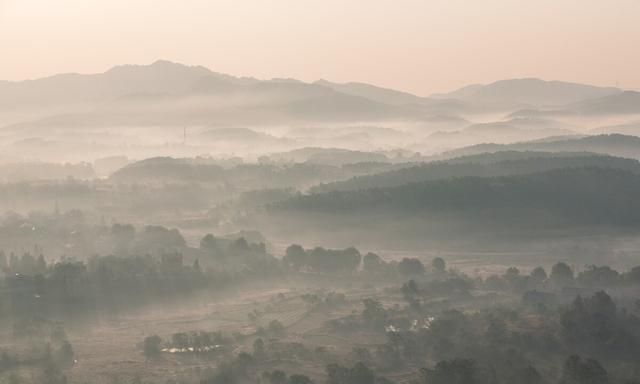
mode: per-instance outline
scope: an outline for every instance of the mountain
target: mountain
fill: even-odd
[[[265,144],[274,143],[284,140],[265,133],[259,132],[247,128],[238,127],[234,128],[216,128],[204,131],[198,134],[199,139],[211,141],[233,142],[237,141],[247,143],[261,143]]]
[[[561,106],[597,98],[619,94],[620,89],[609,87],[599,87],[581,84],[557,81],[547,81],[534,78],[502,80],[486,85],[474,85],[465,87],[449,93],[433,95],[432,97],[457,99],[479,105],[499,107],[528,106]]]
[[[386,163],[390,160],[383,154],[379,153],[359,151],[336,148],[305,147],[286,152],[270,154],[268,157],[269,161],[275,162],[294,163],[307,163],[340,166],[348,164],[367,163]]]
[[[630,91],[626,91],[602,97],[596,99],[583,101],[574,106],[569,108],[570,111],[574,111],[579,114],[588,115],[605,115],[628,114],[640,114],[640,92]]]
[[[423,119],[434,113],[445,113],[456,102],[437,100],[428,105],[417,96],[364,84],[340,85],[323,81],[312,84],[292,79],[259,80],[251,78],[241,78],[214,72],[203,67],[195,67],[164,61],[158,61],[150,65],[131,65],[119,66],[99,74],[64,74],[36,80],[0,83],[0,111],[33,109],[30,121],[21,121],[18,130],[41,126],[65,126],[69,124],[76,126],[158,125],[261,124],[278,124],[294,121],[350,121],[409,120]]]
[[[150,65],[125,65],[115,67],[103,73],[86,75],[80,74],[62,74],[40,79],[17,82],[8,82],[0,83],[0,108],[12,108],[30,106],[72,103],[103,102],[109,101],[130,95],[159,94],[176,94],[190,91],[198,81],[206,78],[215,79],[222,83],[242,83],[243,81],[230,76],[213,72],[203,67],[192,67],[165,61],[158,61]]]
[[[616,134],[580,137],[569,137],[549,138],[542,140],[516,143],[512,144],[481,144],[467,147],[445,152],[439,157],[443,158],[450,158],[489,152],[516,151],[570,152],[590,152],[602,154],[607,154],[613,156],[640,159],[640,137]]]
[[[352,82],[340,84],[321,79],[313,84],[330,88],[342,93],[366,98],[372,100],[382,103],[395,105],[416,104],[426,103],[431,100],[408,93],[380,87],[364,83]]]
[[[421,143],[413,145],[415,149],[432,153],[455,148],[490,142],[498,144],[506,144],[524,141],[536,140],[556,136],[569,136],[576,133],[571,130],[573,126],[548,119],[534,118],[514,118],[509,120],[496,122],[472,124],[461,130],[436,131],[428,136]]]
[[[633,136],[640,136],[640,121],[634,121],[625,124],[611,125],[592,129],[589,133],[596,134],[617,134]]]
[[[278,137],[265,133],[242,127],[215,127],[210,129],[206,129],[194,135],[189,135],[188,142],[194,142],[202,146],[206,146],[210,151],[220,153],[241,153],[246,154],[251,153],[257,148],[267,148],[272,151],[281,150],[286,150],[297,145],[296,141],[285,137]]]
[[[594,167],[624,169],[640,175],[640,163],[636,160],[581,153],[521,152],[499,152],[456,158],[450,160],[416,165],[369,175],[358,176],[348,180],[326,184],[322,184],[311,189],[313,193],[336,191],[348,191],[396,187],[408,184],[441,179],[448,179],[473,176],[480,177],[492,177],[528,174],[562,168]]]
[[[388,163],[358,164],[339,166],[311,162],[290,164],[264,163],[239,163],[231,164],[207,158],[185,158],[155,157],[131,163],[114,172],[110,177],[111,181],[118,183],[156,183],[176,185],[185,183],[191,185],[212,186],[215,193],[223,195],[225,199],[231,199],[238,198],[240,192],[267,189],[307,188],[320,183],[346,179],[355,176],[392,169],[393,165]]]

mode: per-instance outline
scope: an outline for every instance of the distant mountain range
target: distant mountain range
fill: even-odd
[[[459,115],[465,115],[498,109],[512,112],[526,108],[536,113],[545,114],[561,113],[598,114],[632,113],[640,110],[640,93],[629,91],[624,92],[618,89],[535,79],[502,80],[488,85],[473,85],[450,93],[424,97],[362,83],[339,84],[323,80],[307,83],[292,79],[261,80],[245,77],[236,77],[214,72],[201,66],[187,66],[166,61],[159,61],[149,65],[129,65],[119,66],[100,74],[62,74],[41,79],[17,82],[0,82],[0,114],[26,110],[25,117],[15,129],[36,127],[79,126],[178,125],[182,124],[227,126],[233,124],[277,124],[314,121],[327,122],[400,121],[433,122],[445,116],[449,119],[460,119]]]
[[[543,140],[530,141],[511,144],[495,144],[495,143],[475,145],[454,150],[443,153],[439,158],[453,158],[461,156],[475,155],[490,152],[515,151],[571,152],[589,152],[636,159],[640,159],[640,137],[616,134],[602,134],[604,135],[587,136],[565,137],[547,138]]]
[[[548,81],[533,78],[502,80],[486,85],[471,85],[446,94],[433,95],[439,98],[455,99],[475,104],[487,106],[508,106],[525,105],[542,107],[549,106],[562,106],[589,100],[620,94],[621,89],[610,87],[601,87],[558,81]]]
[[[438,145],[458,147],[479,143],[490,142],[504,144],[522,141],[540,139],[553,136],[569,136],[577,134],[567,125],[551,120],[530,118],[532,119],[515,118],[506,121],[487,123],[472,124],[465,128],[457,131],[439,131],[427,136],[426,141],[431,145]]]

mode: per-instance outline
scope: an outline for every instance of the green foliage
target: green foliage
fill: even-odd
[[[338,364],[330,364],[326,366],[327,380],[328,384],[375,384],[375,375],[372,370],[362,363],[358,362],[351,368],[342,366]]]
[[[364,322],[377,326],[383,326],[387,316],[387,312],[380,301],[373,299],[369,298],[363,300],[364,308],[362,315]]]
[[[284,326],[279,320],[275,319],[271,321],[270,321],[267,329],[269,333],[275,336],[281,336],[285,334],[286,330]]]
[[[305,195],[286,200],[275,207],[276,211],[286,212],[331,214],[335,219],[347,216],[352,218],[361,215],[390,214],[399,215],[405,220],[410,218],[422,219],[436,215],[456,215],[465,220],[507,224],[516,223],[520,226],[533,227],[565,226],[569,223],[583,227],[609,225],[627,227],[636,227],[640,225],[640,204],[636,198],[640,191],[640,174],[618,169],[591,166],[582,168],[563,168],[523,175],[499,177],[464,177],[412,183],[386,188],[374,188],[340,192],[330,192]]]
[[[425,268],[423,264],[419,259],[415,258],[403,258],[398,264],[397,268],[399,273],[404,276],[417,276],[425,274]]]
[[[262,359],[266,356],[265,344],[262,338],[258,338],[254,341],[253,346],[253,354],[254,358],[258,359]]]
[[[478,368],[475,361],[467,359],[454,359],[454,360],[438,362],[433,369],[426,369],[421,370],[421,382],[425,384],[487,384],[490,382],[482,373]]]
[[[572,269],[566,264],[561,262],[555,264],[552,268],[551,273],[549,277],[551,281],[559,286],[563,286],[572,283],[574,278],[574,273]]]
[[[433,270],[436,272],[441,273],[445,272],[446,268],[446,264],[444,260],[440,257],[435,257],[432,261],[431,265]]]
[[[564,365],[560,384],[608,384],[609,382],[607,371],[602,367],[598,361],[592,359],[582,360],[578,355],[571,355],[566,361]]]
[[[145,338],[143,342],[143,352],[146,357],[151,358],[155,358],[161,355],[161,347],[162,339],[157,335],[153,335]]]
[[[300,245],[292,245],[287,248],[283,261],[296,270],[307,269],[315,272],[326,273],[341,274],[354,273],[360,265],[361,260],[361,256],[358,250],[352,247],[342,250],[332,250],[319,247],[309,250],[304,250]]]
[[[488,178],[492,177],[520,175],[540,172],[563,168],[593,167],[610,168],[616,168],[640,173],[640,165],[635,160],[581,153],[573,154],[569,153],[531,152],[496,152],[450,159],[448,160],[409,166],[404,168],[368,175],[358,176],[351,179],[317,186],[311,190],[315,193],[337,191],[351,191],[371,189],[397,187],[408,184],[441,179],[450,179],[474,176]]]

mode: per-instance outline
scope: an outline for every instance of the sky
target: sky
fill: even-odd
[[[640,0],[155,0],[0,0],[0,79],[14,81],[70,72],[89,73],[101,72],[119,64],[147,64],[162,59],[193,65],[203,65],[217,72],[261,78],[289,77],[311,82],[321,78],[337,82],[360,81],[423,95],[448,91],[468,84],[485,83],[508,78],[535,77],[633,89],[640,89]]]

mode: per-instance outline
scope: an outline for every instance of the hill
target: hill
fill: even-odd
[[[151,183],[155,182],[163,184],[174,183],[201,183],[205,185],[216,185],[234,191],[242,191],[258,189],[285,188],[306,188],[319,183],[346,179],[355,176],[391,169],[395,165],[387,163],[367,163],[343,165],[339,166],[309,162],[292,164],[264,163],[259,164],[251,163],[227,164],[211,159],[174,158],[168,157],[157,157],[132,163],[118,170],[111,175],[110,179],[117,183]]]
[[[631,114],[640,114],[640,92],[630,91],[627,91],[618,93],[591,100],[588,100],[581,102],[574,106],[569,108],[570,111],[574,111],[579,114],[588,115],[608,115]]]
[[[446,152],[441,155],[441,158],[450,158],[489,152],[516,151],[568,152],[590,152],[602,154],[607,154],[613,156],[640,159],[640,137],[615,134],[608,135],[598,135],[582,137],[570,137],[550,138],[542,140],[516,143],[510,144],[481,144],[458,149]]]
[[[590,131],[593,134],[618,134],[632,136],[640,136],[640,121],[635,121],[624,124],[612,125],[595,128]]]
[[[449,93],[436,95],[434,97],[459,99],[463,101],[481,105],[492,106],[562,106],[568,104],[577,103],[585,100],[618,94],[620,90],[616,88],[606,87],[599,87],[575,83],[556,81],[546,81],[534,78],[501,80],[487,85],[474,85],[465,87]]]
[[[640,225],[640,201],[636,198],[640,192],[640,175],[621,169],[587,167],[555,169],[545,172],[523,175],[496,177],[467,177],[408,184],[399,187],[322,193],[298,196],[272,206],[272,212],[294,216],[308,223],[316,215],[320,215],[331,223],[339,223],[341,218],[386,217],[388,221],[400,216],[409,222],[412,218],[432,223],[444,218],[465,222],[484,223],[485,228],[477,228],[478,232],[486,230],[493,224],[508,226],[510,222],[520,227],[545,226],[576,227],[603,226],[629,226],[636,227]],[[375,226],[375,222],[366,221],[365,226]]]
[[[417,96],[364,84],[339,85],[327,82],[306,83],[292,79],[261,80],[250,78],[242,78],[214,72],[203,67],[194,67],[166,61],[158,61],[149,65],[128,65],[115,67],[103,73],[93,74],[63,74],[41,79],[17,82],[0,82],[0,111],[33,110],[29,121],[22,121],[21,129],[42,126],[101,126],[134,124],[149,125],[193,124],[263,124],[287,121],[364,121],[420,119],[437,112],[447,112],[444,106],[452,103],[436,100],[429,107]],[[398,102],[401,97],[406,98],[406,103]]]
[[[269,160],[275,162],[298,163],[308,163],[334,165],[338,165],[376,162],[385,163],[390,161],[384,154],[372,152],[359,151],[335,148],[306,147],[293,150],[287,152],[275,153],[268,156]]]
[[[375,174],[359,176],[348,180],[315,186],[311,191],[315,193],[334,191],[348,191],[395,187],[407,184],[442,179],[448,179],[473,176],[480,177],[492,177],[529,174],[563,168],[593,167],[623,169],[640,175],[640,163],[635,160],[580,153],[517,152],[498,152],[498,153],[469,156],[444,161],[422,164]]]
[[[501,144],[540,139],[552,136],[563,136],[575,134],[574,132],[565,128],[561,125],[552,123],[535,125],[528,125],[514,119],[513,121],[473,124],[461,130],[444,132],[440,131],[434,133],[428,136],[425,140],[425,144],[436,147],[447,148],[490,142],[495,142]]]
[[[330,88],[345,94],[367,98],[382,103],[395,105],[416,104],[427,103],[429,99],[421,97],[408,93],[380,87],[364,83],[351,82],[347,83],[335,83],[322,79],[314,83],[314,84]]]

